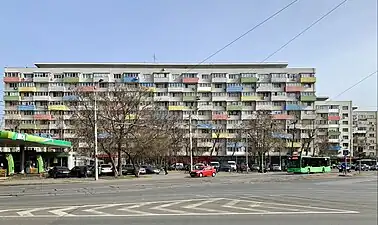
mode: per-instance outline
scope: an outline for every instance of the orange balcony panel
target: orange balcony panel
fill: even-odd
[[[9,83],[20,82],[21,80],[21,78],[19,77],[4,77],[3,79],[4,83]]]
[[[340,120],[340,116],[328,116],[328,120],[332,121],[336,121]]]
[[[36,114],[38,115],[34,115],[34,119],[37,120],[52,120],[52,115],[48,114]]]
[[[94,92],[95,90],[95,86],[81,86],[83,87],[79,87],[78,90],[82,92]]]
[[[228,115],[226,114],[213,114],[212,116],[212,120],[227,120],[228,119]]]
[[[286,92],[300,92],[304,90],[304,87],[300,86],[286,86],[285,89]]]
[[[198,83],[199,82],[199,78],[195,77],[197,78],[183,78],[182,82],[184,83],[195,84],[193,83]]]
[[[275,114],[277,115],[273,115],[273,119],[280,120],[290,120],[295,118],[291,115],[283,114]]]

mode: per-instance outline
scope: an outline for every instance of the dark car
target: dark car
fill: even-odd
[[[70,176],[75,177],[79,177],[79,178],[83,177],[87,177],[92,175],[94,172],[94,167],[92,166],[76,166],[72,168],[70,172]]]
[[[159,169],[156,167],[154,167],[149,165],[145,165],[141,167],[144,168],[146,170],[146,174],[160,174],[160,169]]]
[[[127,165],[122,165],[122,174],[125,175],[131,174],[132,175],[136,175],[139,170],[139,167],[137,166],[136,165],[134,169],[134,166],[131,164],[125,164]]]
[[[49,177],[57,178],[62,177],[69,177],[70,175],[70,169],[69,171],[68,167],[60,166],[56,166],[54,167],[48,171]]]
[[[224,164],[220,166],[219,171],[228,172],[232,171],[231,170],[231,166],[227,164]]]

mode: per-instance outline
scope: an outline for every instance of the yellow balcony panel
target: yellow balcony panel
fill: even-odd
[[[296,148],[300,148],[301,146],[301,142],[294,142],[293,147]],[[291,148],[292,146],[292,142],[287,142],[286,147],[287,147]]]
[[[255,101],[262,100],[262,97],[260,96],[242,96],[241,99],[241,101]]]
[[[185,109],[185,106],[168,106],[168,110],[175,111],[180,111]]]
[[[301,77],[300,80],[301,83],[315,83],[316,81],[316,77]]]
[[[34,124],[20,124],[19,128],[22,129],[35,129],[36,127],[36,125]]]
[[[142,90],[148,92],[156,92],[156,88],[154,87],[142,87]]]
[[[36,92],[36,87],[20,87],[18,88],[19,92]]]
[[[50,105],[49,107],[48,105],[48,110],[63,111],[69,110],[69,108],[65,105]]]
[[[126,118],[128,120],[133,120],[137,118],[138,117],[134,114],[129,114],[131,115],[126,115],[125,119]]]
[[[66,83],[77,83],[81,80],[80,79],[79,77],[65,77],[64,79],[63,77],[63,82]]]
[[[212,133],[212,138],[229,138],[229,134],[227,133]]]

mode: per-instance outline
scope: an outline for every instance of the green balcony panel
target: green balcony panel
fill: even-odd
[[[314,95],[310,96],[301,96],[301,101],[307,102],[316,101],[316,96]]]
[[[332,131],[328,131],[328,135],[331,136],[337,136],[341,134],[341,132],[339,131],[334,131],[330,130]]]
[[[196,96],[183,96],[183,101],[196,101]]]
[[[20,96],[4,96],[4,101],[20,101]]]
[[[255,77],[243,77],[245,78],[241,78],[241,83],[256,83],[258,79]]]
[[[232,111],[238,110],[242,110],[243,106],[241,105],[228,105],[227,108],[227,110]]]
[[[80,79],[79,77],[67,77],[63,79],[63,82],[68,83],[77,83],[81,80]]]

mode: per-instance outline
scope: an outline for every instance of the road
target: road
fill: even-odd
[[[118,180],[113,182],[97,183],[43,184],[38,185],[0,186],[0,224],[56,225],[135,224],[215,224],[219,225],[228,224],[248,224],[252,223],[264,225],[288,224],[292,225],[299,224],[313,225],[311,224],[375,225],[377,221],[377,177],[375,173],[363,176],[349,177],[311,177],[307,179],[294,179],[286,175],[274,175],[262,176],[254,175],[232,176],[220,176],[213,178],[193,179],[177,177],[170,179],[158,179]]]

